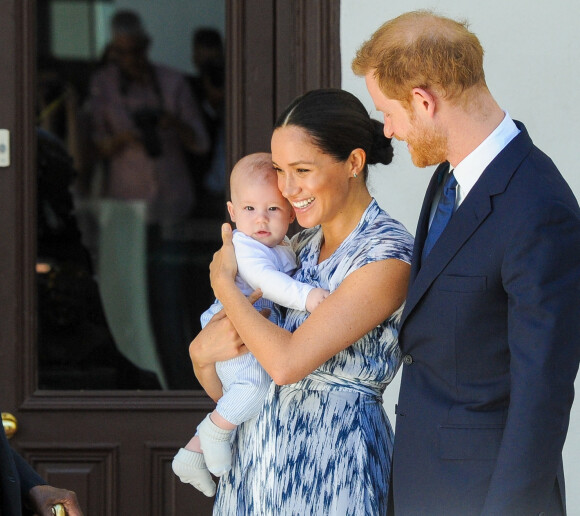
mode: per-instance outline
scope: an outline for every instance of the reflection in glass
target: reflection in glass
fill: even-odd
[[[200,329],[199,316],[213,300],[208,278],[208,264],[219,245],[219,227],[224,217],[225,155],[223,117],[224,85],[223,27],[225,6],[215,1],[174,0],[163,4],[163,16],[172,18],[172,28],[181,20],[186,38],[178,52],[190,55],[197,72],[196,77],[151,60],[149,53],[159,55],[166,26],[150,12],[139,15],[140,1],[126,2],[136,9],[109,22],[118,10],[114,1],[38,1],[39,50],[38,55],[38,260],[37,264],[39,383],[41,389],[198,389],[188,356],[188,343]],[[205,9],[211,19],[190,26],[191,17],[179,16],[187,10]],[[194,32],[200,49],[195,61],[191,43]],[[110,151],[120,133],[124,139],[115,153]],[[132,178],[137,186],[128,188],[123,179]],[[200,25],[212,25],[217,29],[197,31]]]
[[[52,134],[40,129],[37,134],[38,146],[38,194],[37,198],[38,236],[38,259],[36,269],[38,292],[38,320],[39,384],[40,388],[65,389],[120,389],[135,388],[148,389],[161,387],[154,373],[138,368],[117,349],[105,317],[89,254],[81,240],[81,236],[73,209],[73,201],[69,190],[74,176],[72,160],[60,142]]]

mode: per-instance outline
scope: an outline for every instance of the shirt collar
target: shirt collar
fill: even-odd
[[[491,162],[508,144],[520,131],[506,111],[503,120],[493,132],[475,149],[456,166],[453,171],[459,187],[458,192],[459,198],[457,203],[461,203],[482,174],[485,169]]]

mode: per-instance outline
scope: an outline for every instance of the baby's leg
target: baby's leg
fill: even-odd
[[[251,354],[246,354],[228,361],[216,363],[216,370],[224,388],[224,393],[218,402],[216,410],[206,417],[198,427],[201,445],[208,469],[212,473],[217,476],[221,476],[231,469],[232,465],[231,436],[238,425],[256,416],[262,407],[271,383],[271,379]]]
[[[189,442],[185,448],[181,448],[175,456],[172,463],[172,468],[174,472],[180,479],[184,483],[189,483],[204,494],[209,497],[213,496],[216,491],[216,486],[205,463],[204,457],[201,451],[199,436],[196,434]]]
[[[210,472],[217,476],[221,476],[231,469],[232,461],[232,455],[230,441],[231,435],[236,426],[224,418],[215,410],[211,414],[206,417],[198,427],[198,433],[200,440],[201,447],[208,468]]]
[[[227,420],[219,414],[216,408],[210,415],[211,419],[214,423],[214,424],[223,429],[231,431],[237,428],[237,425]]]
[[[184,448],[189,451],[200,453],[202,453],[202,452],[199,435],[197,432],[192,438],[185,446]]]

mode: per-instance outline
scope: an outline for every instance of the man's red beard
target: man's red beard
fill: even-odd
[[[412,116],[411,121],[412,127],[406,140],[409,146],[409,149],[413,163],[418,167],[423,168],[427,166],[436,165],[447,160],[448,152],[448,148],[447,135],[435,128],[429,128],[423,125],[419,125],[416,117]]]

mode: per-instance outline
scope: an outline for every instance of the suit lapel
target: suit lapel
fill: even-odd
[[[421,253],[427,232],[429,217],[434,195],[437,188],[437,174],[443,165],[439,166],[430,183],[422,208],[418,224],[413,252],[411,279],[407,298],[401,321],[401,326],[433,282],[471,236],[493,210],[492,197],[505,191],[512,176],[533,145],[522,123],[515,122],[521,132],[494,159],[485,170],[454,215],[423,264],[421,264]]]
[[[421,256],[424,243],[427,236],[431,207],[435,196],[440,186],[444,176],[449,171],[449,163],[446,162],[439,165],[435,171],[429,183],[421,210],[415,238],[412,258],[411,269],[410,284],[413,284],[421,267]]]
[[[491,203],[489,195],[480,195],[471,197],[472,191],[456,212],[424,262],[420,267],[413,283],[410,287],[402,319],[402,322],[413,309],[429,287],[462,246],[491,212]],[[415,254],[412,261],[420,262],[420,253],[415,260]],[[470,196],[472,201],[467,203]]]

